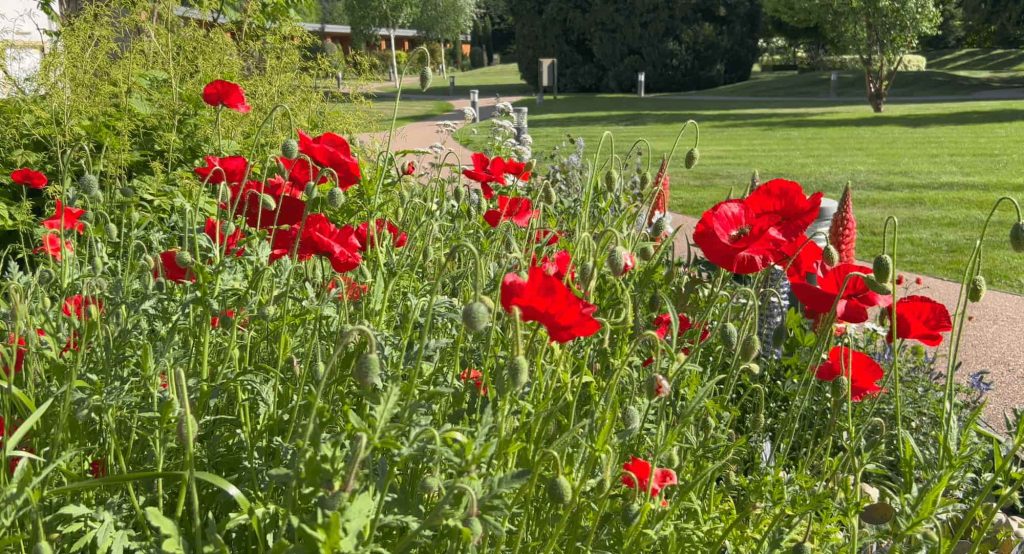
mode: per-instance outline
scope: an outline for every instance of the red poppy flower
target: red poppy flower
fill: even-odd
[[[375,232],[377,236],[382,236],[385,232],[391,235],[392,239],[392,245],[396,248],[404,247],[407,243],[408,238],[406,233],[399,230],[399,229],[393,222],[383,219],[375,219]],[[363,222],[355,230],[355,236],[360,245],[360,251],[364,252],[376,246],[373,234],[369,233],[369,222]]]
[[[636,257],[634,253],[630,251],[623,252],[623,268],[622,273],[620,277],[628,273],[636,267]]]
[[[572,266],[570,252],[563,250],[556,252],[552,257],[544,256],[538,265],[535,254],[532,264],[537,265],[547,274],[555,277],[564,282],[568,276],[571,280],[575,280],[575,273]]]
[[[557,243],[562,238],[562,233],[558,231],[545,229],[541,229],[536,232],[534,238],[534,243],[543,246],[551,246]]]
[[[15,374],[20,373],[23,369],[24,360],[27,353],[26,340],[24,337],[17,337],[11,332],[7,345],[12,346],[16,346],[14,359],[13,370]],[[0,368],[5,375],[9,375],[12,370],[8,361],[10,353],[8,348],[2,348],[0,351],[0,356],[2,364]],[[40,337],[45,337],[45,332],[41,329],[37,329],[36,334]]]
[[[657,496],[665,487],[678,484],[677,477],[673,469],[665,468],[653,468],[650,462],[632,455],[631,460],[623,464],[622,468],[627,474],[622,476],[622,483],[630,488],[634,488],[644,491],[648,491],[651,497]]]
[[[515,160],[511,158],[507,158],[504,163],[504,171],[506,175],[510,175],[523,182],[529,181],[531,174],[526,168],[526,164]]]
[[[258,181],[249,181],[243,186],[237,185],[231,186],[231,205],[226,207],[244,215],[247,225],[253,228],[263,229],[276,226],[290,226],[300,222],[307,206],[301,199],[302,191],[277,175],[269,179],[265,183]],[[264,209],[263,193],[274,200],[274,209]]]
[[[491,159],[482,153],[474,153],[471,157],[473,169],[463,169],[463,175],[468,178],[482,185],[493,183],[497,183],[504,186],[506,183],[504,176],[505,172],[505,160],[497,156]],[[485,193],[485,198],[490,199],[491,195]]]
[[[168,390],[169,386],[168,379],[166,373],[159,373],[159,385],[161,390]]]
[[[689,331],[699,329],[700,333],[698,338],[699,342],[705,342],[710,336],[710,332],[705,324],[696,324],[689,319],[685,314],[677,313],[678,324],[677,337],[681,337]],[[664,341],[672,327],[671,315],[668,313],[658,315],[653,322],[655,329],[655,334]]]
[[[78,294],[65,298],[62,305],[62,312],[64,316],[82,320],[88,313],[89,307],[95,306],[101,314],[105,308],[102,300],[91,297],[86,297],[80,294]]]
[[[248,162],[246,158],[242,156],[231,156],[227,157],[205,156],[206,167],[196,167],[193,171],[205,182],[212,185],[221,183],[236,184],[243,182],[246,176],[248,167]]]
[[[344,191],[359,182],[361,175],[358,163],[352,155],[348,142],[342,137],[333,133],[325,133],[315,138],[311,138],[300,130],[298,133],[299,137],[299,151],[307,156],[317,165],[332,169],[337,175],[339,187]]]
[[[758,272],[786,258],[784,247],[790,242],[802,237],[807,228],[817,217],[821,200],[821,192],[806,198],[801,186],[794,182],[776,179],[764,184],[744,199],[728,200],[720,203],[703,214],[694,231],[694,241],[702,250],[706,258],[717,266],[737,274],[749,274]]]
[[[227,234],[227,229],[228,223],[212,218],[207,218],[204,229],[205,234],[213,241],[215,245],[218,245],[224,254],[238,257],[244,255],[244,248],[239,248],[238,243],[243,237],[241,229],[235,229],[233,233]]]
[[[501,302],[505,312],[511,312],[513,307],[519,308],[522,320],[528,322],[538,322],[546,328],[551,341],[564,343],[580,337],[588,337],[600,330],[601,324],[592,316],[597,307],[575,296],[562,280],[545,272],[543,268],[536,266],[530,268],[527,279],[523,279],[514,273],[509,273],[504,277],[501,287]]]
[[[403,175],[408,176],[414,175],[416,168],[414,161],[410,161],[405,164],[402,171]]]
[[[478,391],[483,396],[487,396],[488,389],[484,383],[482,371],[472,368],[467,368],[460,373],[459,377],[462,382],[472,382]]]
[[[882,368],[876,361],[866,354],[848,348],[844,346],[836,346],[831,349],[827,360],[818,367],[815,374],[816,378],[823,381],[831,381],[843,374],[850,382],[852,401],[858,402],[867,396],[877,394],[884,391],[876,384],[885,376]]]
[[[12,182],[19,185],[34,189],[43,189],[48,182],[47,177],[41,172],[33,170],[29,168],[21,168],[12,172],[10,176]]]
[[[483,216],[484,220],[492,227],[497,227],[502,221],[510,221],[514,224],[520,227],[527,227],[530,220],[539,214],[539,210],[532,210],[532,203],[530,199],[525,197],[511,197],[500,195],[498,198],[498,208],[487,211]]]
[[[62,229],[73,230],[80,234],[84,234],[84,224],[78,220],[85,213],[84,209],[64,206],[60,199],[55,200],[55,213],[49,218],[42,222],[43,227],[53,230],[58,230]]]
[[[291,255],[295,249],[298,261],[305,261],[316,255],[328,258],[334,270],[343,273],[356,268],[361,263],[360,244],[356,239],[354,227],[347,225],[338,229],[324,214],[316,213],[307,216],[305,223],[298,223],[286,230],[277,232],[272,236],[270,262]],[[296,240],[298,244],[296,251]]]
[[[202,95],[205,103],[214,107],[224,107],[244,114],[251,111],[251,107],[247,102],[244,91],[238,84],[228,81],[218,79],[210,82],[204,87]]]
[[[220,328],[221,320],[222,317],[234,319],[235,317],[235,311],[230,309],[224,311],[220,314],[211,316],[210,321],[210,325],[212,329],[216,329]]]
[[[943,340],[942,333],[952,332],[952,324],[950,315],[946,306],[928,297],[916,295],[912,295],[898,300],[896,306],[897,323],[896,328],[898,338],[903,339],[916,340],[927,346],[938,346]],[[887,336],[888,342],[892,343],[892,332],[891,327]]]
[[[830,269],[822,265],[817,280],[817,286],[804,282],[792,282],[792,291],[804,306],[806,315],[810,318],[815,319],[830,312],[846,277],[851,273],[856,272],[868,274],[872,272],[872,268],[853,264],[839,264]],[[837,321],[849,323],[862,323],[868,320],[868,309],[876,306],[885,307],[891,304],[891,298],[877,294],[869,289],[862,277],[851,277],[836,306]]]
[[[55,232],[50,232],[43,235],[42,240],[42,245],[34,249],[32,253],[39,253],[44,252],[53,258],[56,262],[61,262],[63,258],[63,253],[74,254],[74,249],[72,243],[68,240],[61,241],[60,235]]]
[[[172,249],[162,252],[159,256],[159,261],[153,271],[154,278],[158,278],[162,277],[167,280],[178,283],[193,282],[196,280],[195,275],[190,269],[180,266],[177,261],[177,257],[178,249]]]
[[[336,279],[331,279],[327,286],[330,293],[341,287],[342,289],[338,294],[338,298],[352,302],[360,300],[364,294],[368,293],[368,285],[357,282],[347,275],[342,274]]]
[[[806,283],[809,275],[817,275],[821,270],[823,249],[814,242],[809,240],[796,240],[787,244],[783,249],[789,259],[787,263],[787,277],[791,283]]]
[[[285,172],[285,177],[289,183],[301,188],[304,191],[306,185],[314,180],[320,173],[320,168],[312,164],[304,158],[300,157],[293,160],[283,157],[279,157],[278,160]],[[322,175],[317,180],[317,184],[321,184],[327,182],[327,175]]]
[[[89,472],[92,477],[96,479],[102,478],[108,476],[107,466],[106,462],[101,458],[95,459],[90,462],[90,467]]]

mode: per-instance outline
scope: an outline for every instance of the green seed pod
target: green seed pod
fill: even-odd
[[[888,296],[892,294],[892,288],[889,282],[881,281],[874,277],[868,276],[863,279],[869,289],[876,293],[884,296]]]
[[[442,488],[442,481],[437,477],[433,475],[429,475],[420,480],[418,487],[420,492],[426,495],[432,495],[437,493]]]
[[[152,281],[153,290],[159,293],[165,292],[166,288],[166,280],[161,277]],[[145,278],[147,283],[152,279],[152,275],[146,273]]]
[[[545,184],[542,189],[541,198],[544,203],[548,205],[554,205],[557,201],[557,197],[555,193],[554,188],[549,184]]]
[[[35,544],[32,549],[32,554],[52,554],[53,552],[52,546],[50,544],[45,538],[40,538],[40,541]]]
[[[364,352],[357,361],[354,373],[354,377],[358,384],[365,389],[373,388],[381,383],[381,376],[380,361],[378,355],[374,352]]]
[[[873,266],[873,273],[876,280],[881,283],[888,283],[891,279],[892,276],[893,262],[892,258],[886,254],[881,254],[874,259]]]
[[[969,286],[968,293],[968,300],[971,302],[976,303],[981,301],[987,291],[987,284],[985,278],[981,275],[976,275],[972,280]]]
[[[276,200],[268,194],[264,193],[260,195],[260,203],[262,209],[268,211],[272,211],[276,210],[277,206]]]
[[[823,250],[822,255],[822,260],[826,266],[831,267],[836,266],[839,262],[839,256],[838,252],[836,248],[829,243]]]
[[[772,346],[775,348],[781,348],[785,343],[788,338],[788,328],[785,322],[783,321],[776,326],[773,330],[772,337]]]
[[[607,171],[604,176],[604,183],[605,187],[608,192],[614,192],[618,184],[620,177],[618,171],[613,168]]]
[[[651,184],[652,178],[650,172],[645,172],[641,174],[640,180],[640,184],[642,188],[646,188]]]
[[[297,140],[290,138],[284,140],[281,146],[281,150],[282,156],[288,159],[292,160],[297,158],[299,154],[298,145]]]
[[[642,243],[637,250],[637,254],[642,260],[649,261],[654,258],[655,253],[655,249],[652,243]]]
[[[478,300],[470,303],[465,306],[462,311],[462,320],[466,328],[473,333],[477,333],[482,331],[487,328],[490,323],[491,315],[490,311],[484,303]]]
[[[429,66],[424,66],[421,70],[419,74],[419,83],[420,89],[424,92],[428,90],[432,82],[432,71]]]
[[[194,259],[188,251],[184,250],[178,250],[175,254],[175,263],[179,266],[183,268],[188,268],[192,267],[194,263]]]
[[[82,174],[78,180],[78,186],[86,196],[93,197],[100,193],[98,180],[94,175],[88,174]]]
[[[619,277],[625,273],[626,269],[626,258],[627,252],[622,246],[615,246],[610,249],[606,259],[606,264],[609,270],[614,276]]]
[[[42,268],[39,272],[37,280],[40,285],[45,286],[54,281],[55,275],[53,271],[46,268]]]
[[[513,392],[521,390],[529,381],[529,365],[525,357],[520,355],[515,357],[510,360],[506,368],[506,374],[505,379],[507,383],[507,388],[506,392]]]
[[[1024,253],[1024,221],[1018,221],[1011,227],[1010,236],[1010,241],[1012,249],[1016,252],[1020,253]]]
[[[720,337],[726,350],[728,351],[732,351],[736,350],[739,340],[738,331],[734,324],[727,322],[720,329]]]
[[[547,487],[547,492],[550,499],[555,505],[566,506],[572,502],[573,496],[572,486],[566,477],[562,475],[557,475],[550,480]]]
[[[580,282],[585,286],[589,284],[594,274],[594,265],[592,261],[587,261],[579,267]]]
[[[812,545],[807,542],[802,541],[793,545],[791,552],[793,554],[811,554],[813,551]]]
[[[108,238],[109,239],[114,241],[118,240],[118,229],[116,225],[112,223],[107,223],[104,228],[105,233]]]
[[[463,526],[468,529],[471,537],[474,542],[478,541],[482,536],[484,532],[484,528],[478,517],[473,516],[463,519]]]
[[[689,170],[696,166],[699,161],[700,154],[698,147],[692,147],[686,154],[684,164],[685,168]]]
[[[622,522],[625,526],[630,527],[636,523],[639,519],[641,512],[640,506],[631,502],[624,505],[621,517]]]
[[[755,335],[749,335],[744,338],[742,343],[740,346],[739,354],[741,362],[751,362],[759,355],[761,348],[761,344],[759,338]]]
[[[330,207],[335,208],[339,208],[343,205],[344,201],[344,193],[339,187],[335,187],[330,189],[327,195],[327,202]]]
[[[624,430],[627,435],[633,435],[640,429],[641,423],[640,413],[636,407],[629,405],[624,408],[621,415],[621,418]]]
[[[306,184],[304,191],[305,196],[309,199],[315,198],[317,194],[317,188],[315,184],[311,182]]]

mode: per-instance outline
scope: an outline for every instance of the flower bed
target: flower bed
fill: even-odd
[[[789,180],[770,180],[707,210],[692,237],[703,254],[679,252],[667,213],[664,169],[651,178],[653,154],[639,147],[616,151],[609,140],[588,153],[580,140],[540,162],[499,132],[489,154],[475,154],[463,173],[449,170],[455,156],[360,151],[332,132],[313,137],[296,128],[279,150],[243,157],[214,152],[192,167],[192,182],[171,199],[170,217],[153,218],[148,202],[97,174],[75,170],[48,176],[18,168],[5,186],[41,189],[49,210],[5,255],[2,420],[5,471],[0,471],[0,544],[41,551],[447,552],[452,551],[569,552],[935,551],[1010,548],[1020,539],[1014,508],[1023,476],[1017,456],[1024,430],[1003,439],[979,428],[977,403],[956,393],[956,342],[965,317],[984,293],[980,249],[968,262],[962,303],[954,312],[899,285],[896,222],[888,228],[890,248],[867,267],[853,259],[852,206],[838,220],[836,246],[819,247],[805,235],[822,197]],[[239,86],[222,80],[196,92],[225,122],[253,110]],[[780,283],[787,280],[799,305],[783,313]],[[951,343],[947,369],[937,366],[933,349]],[[1011,246],[1024,251],[1024,225],[1012,227]],[[696,145],[685,154],[689,168],[700,160]]]

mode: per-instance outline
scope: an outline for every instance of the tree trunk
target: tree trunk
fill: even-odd
[[[887,95],[887,91],[880,79],[868,72],[865,73],[867,93],[867,100],[875,113],[883,113],[885,100]]]
[[[441,64],[441,68],[442,78],[447,82],[446,62],[445,45],[445,41],[441,39],[440,43],[441,61],[440,59]]]
[[[389,29],[389,33],[391,56],[391,64],[395,86],[399,88],[401,76],[398,74],[394,29]]]

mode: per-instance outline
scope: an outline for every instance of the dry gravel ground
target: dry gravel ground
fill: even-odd
[[[998,429],[1005,429],[1003,414],[1018,405],[1024,404],[1024,296],[990,290],[981,303],[968,305],[970,320],[966,326],[959,355],[962,365],[957,378],[965,383],[971,373],[985,371],[994,388],[988,393],[984,417],[991,426]],[[468,99],[453,100],[456,111],[425,121],[419,122],[397,129],[392,142],[392,150],[424,148],[438,142],[455,151],[464,163],[468,163],[470,152],[450,137],[443,138],[436,132],[438,120],[460,121],[462,116],[461,108],[468,106]],[[937,278],[902,272],[913,293],[924,294],[944,303],[952,313],[956,307],[960,284]],[[674,224],[684,228],[677,236],[677,247],[685,251],[687,238],[691,236],[696,219],[674,213]],[[481,115],[485,120],[493,110],[496,98],[481,98]],[[386,132],[361,136],[362,140],[386,140]],[[938,355],[944,360],[948,348],[946,342],[939,348]],[[515,102],[520,97],[506,97],[501,100]],[[919,276],[923,281],[921,285],[914,284]]]

